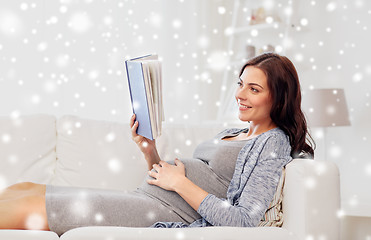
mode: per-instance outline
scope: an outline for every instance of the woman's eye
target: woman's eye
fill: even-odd
[[[259,92],[259,90],[255,88],[252,87],[251,90],[254,92]]]
[[[237,85],[242,86],[242,83],[240,81],[236,83],[239,84]]]

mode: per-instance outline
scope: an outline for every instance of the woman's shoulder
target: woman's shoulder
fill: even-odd
[[[278,141],[284,143],[290,144],[288,135],[280,128],[278,127],[275,128],[270,130],[262,134],[261,133],[262,141],[269,141],[267,140],[274,141]]]
[[[256,147],[260,150],[256,150],[262,155],[267,154],[266,158],[275,158],[290,159],[291,149],[289,138],[283,130],[279,128],[274,128],[260,135],[258,139],[257,138],[257,142]]]

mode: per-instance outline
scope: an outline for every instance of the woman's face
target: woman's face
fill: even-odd
[[[272,106],[272,102],[266,76],[264,72],[258,68],[251,66],[247,66],[244,70],[239,80],[237,89],[235,95],[238,104],[239,110],[239,119],[242,121],[252,121],[255,125],[258,124],[270,123],[272,121],[270,117],[270,111]]]

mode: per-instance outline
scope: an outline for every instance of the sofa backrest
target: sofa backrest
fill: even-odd
[[[37,115],[18,117],[0,117],[0,189],[17,182],[28,181],[44,183],[51,183],[54,174],[56,154],[55,155],[56,139],[56,118],[53,116],[41,114]]]
[[[57,119],[52,115],[36,114],[38,115],[23,116],[15,118],[5,117],[0,117],[0,189],[14,183],[25,181],[48,184],[121,190],[133,190],[141,184],[147,172],[147,165],[142,154],[131,138],[129,123],[119,123],[86,119],[75,116],[67,115]],[[169,124],[165,122],[163,126],[163,133],[156,141],[158,151],[163,160],[172,160],[176,157],[192,157],[194,149],[200,142],[212,137],[224,128],[220,125],[201,125]]]

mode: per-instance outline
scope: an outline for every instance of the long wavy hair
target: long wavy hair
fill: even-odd
[[[270,116],[273,122],[288,135],[291,147],[291,156],[294,158],[313,158],[314,154],[315,142],[308,131],[306,119],[301,109],[301,93],[299,79],[297,72],[292,62],[287,57],[272,53],[264,53],[249,60],[242,68],[240,73],[240,77],[246,67],[251,66],[258,68],[264,72],[267,78],[269,88],[272,101],[272,106]]]

